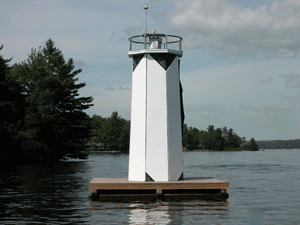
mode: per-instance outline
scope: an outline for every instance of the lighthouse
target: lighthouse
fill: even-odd
[[[111,201],[130,200],[149,200],[149,199],[166,201],[174,199],[197,199],[226,200],[228,197],[227,190],[229,187],[229,183],[217,179],[207,178],[194,178],[184,179],[183,174],[182,139],[182,130],[184,118],[182,95],[182,89],[180,81],[180,59],[183,55],[182,46],[182,38],[178,36],[158,33],[154,30],[150,33],[147,32],[147,19],[146,14],[148,7],[145,6],[146,29],[144,34],[133,36],[129,38],[130,44],[128,55],[132,60],[132,83],[130,140],[128,174],[128,178],[110,178],[96,177],[90,181],[89,186],[91,192],[90,199],[95,200]]]
[[[178,36],[153,32],[130,37],[130,47],[128,55],[133,61],[132,71],[131,121],[129,161],[128,181],[177,181],[183,179],[182,138],[183,107],[182,102],[180,78],[180,59],[183,55],[182,46],[182,38]]]

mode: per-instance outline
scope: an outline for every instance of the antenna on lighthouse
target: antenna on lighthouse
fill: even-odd
[[[144,6],[145,16],[145,34],[147,34],[147,14],[148,6],[146,5]]]

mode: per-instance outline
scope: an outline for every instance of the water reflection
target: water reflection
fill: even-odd
[[[119,221],[120,223],[131,224],[182,224],[187,221],[199,223],[199,220],[208,222],[211,216],[216,216],[221,217],[228,216],[228,205],[227,201],[217,202],[219,201],[205,201],[195,200],[193,201],[181,201],[165,202],[161,201],[147,202],[112,202],[90,201],[91,210],[93,212],[91,217],[95,219],[91,221],[94,224],[100,224],[105,222],[107,223]]]
[[[130,210],[129,217],[129,224],[160,224],[164,225],[169,224],[174,224],[175,221],[172,222],[172,218],[170,214],[169,213],[169,204],[167,203],[163,203],[165,204],[160,203],[148,204],[149,205],[143,204],[138,204],[134,203],[136,204],[130,204],[129,207],[133,209]],[[178,222],[177,220],[176,223]]]
[[[190,218],[187,218],[186,212],[189,212],[188,216],[192,216],[193,218],[197,218],[196,222],[201,219],[203,220],[207,216],[215,215],[220,216],[228,216],[228,205],[227,201],[222,202],[212,201],[207,201],[195,200],[193,201],[165,202],[160,201],[152,203],[137,203],[129,204],[130,211],[129,212],[129,224],[183,224],[183,221],[190,221]]]
[[[0,189],[1,193],[4,193],[0,214],[6,223],[13,223],[17,221],[29,221],[37,223],[42,223],[61,224],[68,221],[72,221],[75,217],[77,222],[85,218],[87,214],[81,212],[85,207],[83,204],[77,204],[82,202],[82,197],[87,197],[81,195],[82,192],[78,191],[86,188],[86,181],[81,175],[87,168],[85,162],[79,162],[77,163],[58,163],[54,165],[46,164],[19,166],[1,175]]]

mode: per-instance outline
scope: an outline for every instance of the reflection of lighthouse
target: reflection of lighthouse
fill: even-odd
[[[182,141],[182,120],[183,116],[181,92],[179,76],[179,59],[182,55],[182,50],[181,46],[182,38],[177,36],[153,33],[130,37],[130,50],[128,53],[129,57],[133,59],[132,86],[131,125],[129,164],[129,181],[175,181],[183,178]]]

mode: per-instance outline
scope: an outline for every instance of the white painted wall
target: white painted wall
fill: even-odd
[[[166,84],[166,71],[148,54],[147,95],[147,123],[146,166],[146,172],[156,181],[168,181],[168,147],[167,140],[168,142],[167,129],[167,107]]]
[[[128,179],[131,181],[145,181],[145,173],[147,173],[156,181],[169,181],[178,180],[183,171],[182,150],[181,123],[180,98],[178,60],[177,56],[166,72],[149,54],[146,54],[134,71],[132,75],[132,95],[131,118],[131,131],[129,161],[129,174]]]
[[[129,164],[129,168],[128,179],[131,181],[145,181],[145,156],[146,150],[145,146],[146,142],[146,122],[145,124],[146,118],[146,68],[147,64],[146,57],[144,57],[135,69],[132,74],[132,85],[131,108],[131,128],[130,143]]]
[[[182,145],[181,120],[180,95],[179,79],[178,62],[178,58],[176,57],[173,62],[168,69],[166,74],[167,86],[166,84],[167,90],[167,110],[168,132],[167,130],[168,136],[168,163],[169,167],[168,180],[177,180],[181,175],[183,171]]]

